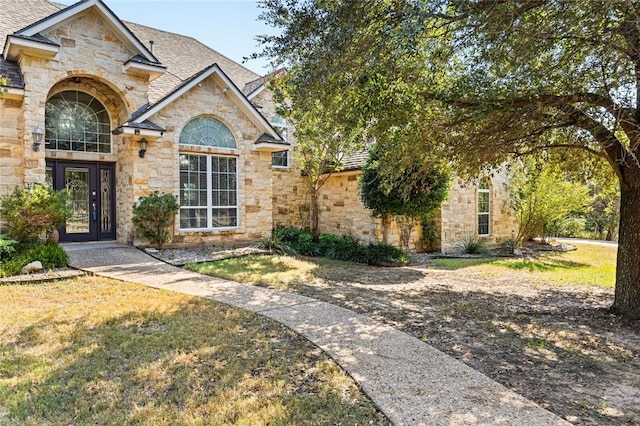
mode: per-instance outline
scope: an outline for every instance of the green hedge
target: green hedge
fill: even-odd
[[[318,243],[313,242],[311,234],[295,228],[277,228],[272,231],[272,236],[267,245],[271,248],[277,248],[281,251],[306,256],[320,256],[340,260],[373,265],[382,265],[401,264],[409,262],[409,257],[404,251],[391,245],[378,242],[364,245],[352,237],[348,236],[339,236],[331,234],[320,234]]]
[[[27,264],[36,260],[40,261],[45,269],[49,269],[68,266],[69,259],[67,254],[57,243],[47,243],[42,245],[26,244],[19,244],[11,255],[2,258],[0,262],[0,277],[5,277],[18,275],[23,267]]]

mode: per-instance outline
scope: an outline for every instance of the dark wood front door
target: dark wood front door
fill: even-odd
[[[60,230],[60,241],[73,242],[112,240],[116,238],[115,221],[115,168],[113,164],[105,163],[84,163],[53,161],[47,161],[47,171],[56,190],[66,189],[69,193],[69,202],[72,208],[72,216]]]

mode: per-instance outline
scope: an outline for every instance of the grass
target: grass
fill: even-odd
[[[616,247],[585,244],[575,244],[578,250],[567,252],[551,252],[543,253],[535,258],[525,259],[491,258],[457,259],[435,259],[430,262],[430,266],[447,269],[456,269],[467,268],[491,276],[496,276],[508,269],[521,271],[533,274],[541,281],[549,283],[561,284],[576,284],[595,285],[605,287],[613,287],[615,283]]]
[[[307,282],[316,278],[321,270],[329,267],[333,264],[344,262],[323,258],[314,258],[313,262],[290,256],[283,256],[249,255],[241,257],[227,259],[213,262],[197,263],[185,265],[186,269],[206,275],[210,275],[256,285],[268,286],[274,288],[285,289],[295,287],[297,284]]]
[[[257,315],[198,298],[95,277],[84,277],[55,283],[0,286],[0,424],[40,425],[92,424],[215,425],[306,424],[388,424],[348,377],[319,349],[285,327]]]

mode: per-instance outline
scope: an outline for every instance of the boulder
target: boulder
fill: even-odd
[[[24,274],[30,274],[28,273],[39,271],[43,269],[43,264],[39,261],[34,261],[30,263],[29,263],[22,268],[21,273]]]

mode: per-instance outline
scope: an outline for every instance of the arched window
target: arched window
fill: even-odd
[[[225,124],[218,120],[210,117],[198,117],[187,123],[180,134],[179,143],[183,145],[191,145],[206,146],[226,148],[237,148],[237,144],[232,132]]]
[[[87,93],[76,91],[63,91],[52,96],[47,102],[45,108],[45,148],[57,150],[103,153],[111,153],[111,145],[110,120],[108,112],[102,103]]]
[[[201,230],[225,228],[233,228],[239,226],[238,215],[238,159],[234,156],[211,155],[181,152],[179,158],[180,204],[180,228],[187,230]],[[209,117],[199,117],[187,123],[180,135],[179,141],[180,145],[192,145],[228,148],[237,148],[236,142],[230,129],[220,121]]]
[[[478,236],[488,236],[490,233],[490,189],[488,179],[482,179],[479,183],[477,192],[478,206]]]

